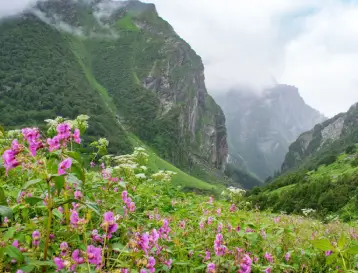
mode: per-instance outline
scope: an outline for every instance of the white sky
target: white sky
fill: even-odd
[[[159,14],[173,26],[179,35],[189,42],[196,51],[203,59],[205,66],[206,81],[209,92],[220,92],[241,84],[249,84],[259,88],[275,81],[297,86],[306,102],[328,116],[347,110],[353,103],[358,102],[358,1],[338,0],[225,0],[218,1],[206,0],[147,0],[156,4]]]
[[[207,87],[210,93],[225,91],[238,85],[248,84],[259,89],[275,81],[297,86],[306,102],[328,116],[347,110],[349,106],[358,101],[358,0],[223,0],[219,1],[205,0],[144,0],[156,4],[160,15],[174,27],[178,34],[188,41],[204,61]],[[0,16],[14,14],[23,10],[27,4],[36,0],[0,0]]]

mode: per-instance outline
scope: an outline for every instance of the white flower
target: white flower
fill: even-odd
[[[144,179],[146,178],[146,175],[144,173],[140,173],[135,175],[137,178]]]

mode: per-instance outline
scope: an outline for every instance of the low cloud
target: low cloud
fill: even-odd
[[[193,0],[148,0],[156,5],[160,15],[172,24],[179,35],[189,42],[192,46],[203,59],[205,66],[206,81],[209,92],[221,92],[237,86],[250,85],[257,90],[273,84],[275,81],[297,86],[302,96],[307,103],[329,116],[348,109],[350,105],[358,101],[358,77],[356,72],[358,67],[358,6],[357,1],[337,0],[272,0],[268,1],[260,0],[225,0],[219,1]]]

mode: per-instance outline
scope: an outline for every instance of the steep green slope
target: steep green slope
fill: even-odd
[[[338,156],[333,162],[321,165],[315,170],[310,171],[306,170],[302,170],[280,176],[271,183],[262,188],[255,188],[250,194],[249,199],[263,209],[272,209],[277,212],[284,211],[288,213],[301,213],[301,210],[309,208],[317,210],[317,214],[321,216],[338,215],[345,220],[357,219],[358,207],[357,191],[358,181],[358,155],[356,146],[352,146],[346,151],[350,154],[344,153]]]
[[[110,141],[110,153],[129,151],[131,144],[116,121],[121,122],[129,132],[133,133],[161,157],[188,172],[215,182],[223,177],[221,170],[225,162],[227,153],[225,118],[220,108],[208,94],[205,87],[202,62],[190,46],[177,35],[169,24],[158,16],[154,5],[133,1],[128,2],[53,0],[39,3],[34,10],[15,19],[6,19],[0,23],[0,59],[0,92],[1,98],[0,123],[9,128],[26,124],[42,125],[43,119],[60,115],[71,118],[82,112],[92,117],[90,129],[87,136],[88,140],[101,136],[107,137]]]
[[[104,103],[95,86],[88,80],[88,76],[69,47],[67,42],[57,30],[43,23],[34,16],[30,15],[23,18],[7,20],[0,25],[0,123],[8,128],[12,128],[27,125],[42,125],[45,118],[58,116],[71,117],[81,114],[91,115],[90,130],[86,138],[87,143],[101,136],[107,137],[111,143],[110,152],[122,152],[129,151],[130,145],[120,127],[116,125],[116,117]]]

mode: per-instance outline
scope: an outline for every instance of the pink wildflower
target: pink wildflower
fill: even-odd
[[[80,131],[79,129],[75,129],[74,132],[73,136],[74,142],[76,142],[78,144],[82,143],[81,142],[80,135]]]
[[[33,239],[32,243],[34,246],[38,246],[40,243],[40,236],[41,236],[39,231],[37,230],[35,230],[32,234],[32,239]]]
[[[215,273],[216,272],[215,267],[216,267],[214,263],[209,263],[207,267],[207,273]]]
[[[116,232],[118,228],[118,225],[115,220],[113,212],[109,212],[111,211],[104,213],[104,220],[101,225],[101,226],[107,233],[107,237],[110,238],[112,237],[112,233]]]
[[[72,165],[72,159],[70,158],[68,158],[66,159],[60,163],[58,169],[58,173],[59,175],[63,175],[67,173],[66,172],[65,170],[69,169]]]

